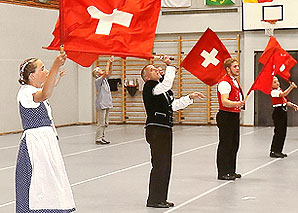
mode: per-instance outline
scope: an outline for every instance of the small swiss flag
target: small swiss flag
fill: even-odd
[[[223,44],[217,36],[212,30],[208,28],[204,33],[196,44],[185,58],[181,64],[182,68],[183,67],[199,79],[208,85],[212,86],[218,82],[226,73],[224,66],[224,60],[231,57],[229,53]]]

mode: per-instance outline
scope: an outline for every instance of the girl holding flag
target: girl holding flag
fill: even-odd
[[[55,85],[56,77],[60,67],[64,64],[67,56],[64,54],[59,54],[54,61],[50,71],[46,69],[42,61],[36,58],[30,58],[24,61],[20,66],[20,76],[19,81],[21,85],[17,98],[19,104],[20,114],[24,131],[20,144],[16,168],[16,213],[69,213],[75,211],[75,205],[71,189],[65,169],[57,138],[52,125],[52,120],[51,109],[47,100],[52,95]]]
[[[274,108],[272,116],[274,124],[274,133],[271,146],[270,153],[270,157],[275,158],[283,158],[288,156],[282,152],[286,136],[287,128],[287,106],[291,107],[295,109],[295,111],[298,110],[298,106],[295,104],[287,100],[286,97],[294,88],[297,88],[296,84],[293,81],[288,88],[284,91],[280,88],[280,84],[278,79],[275,75],[273,78],[272,85],[272,90],[270,94],[271,95],[273,108]]]

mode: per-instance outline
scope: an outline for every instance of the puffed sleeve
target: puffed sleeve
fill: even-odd
[[[34,102],[33,98],[33,94],[39,91],[41,91],[41,88],[37,88],[30,85],[22,85],[18,93],[17,98],[18,102],[20,102],[23,107],[28,108],[36,108],[41,104],[39,103]]]

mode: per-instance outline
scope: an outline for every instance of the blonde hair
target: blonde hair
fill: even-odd
[[[231,66],[234,62],[238,62],[239,63],[238,59],[236,58],[227,58],[224,62],[224,68],[227,72],[227,68],[230,68]]]

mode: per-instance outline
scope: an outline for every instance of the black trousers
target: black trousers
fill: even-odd
[[[272,118],[273,118],[274,126],[274,135],[273,137],[270,151],[278,153],[280,153],[282,152],[286,136],[287,130],[287,112],[285,107],[275,107],[273,111]]]
[[[236,172],[236,165],[237,153],[239,148],[240,132],[240,126],[239,113],[230,112],[219,110],[216,117],[217,125],[219,132],[219,142],[217,150],[217,163],[218,175],[222,175],[234,173]]]
[[[149,188],[149,193],[148,197],[147,202],[156,203],[168,200],[167,199],[169,183],[171,171],[172,153],[172,129],[163,127],[155,126],[147,126],[146,129],[146,139],[150,146],[151,152],[151,161],[152,167],[150,175]]]

